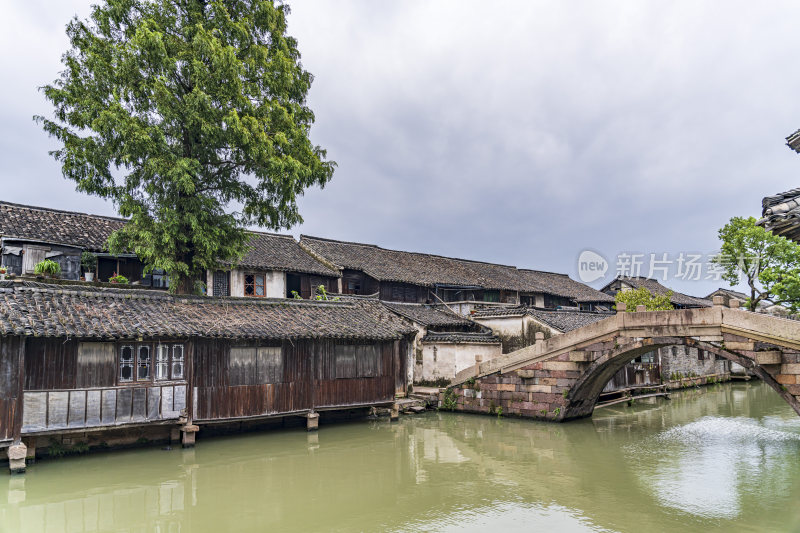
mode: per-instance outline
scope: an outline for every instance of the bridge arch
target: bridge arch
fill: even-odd
[[[636,358],[642,355],[664,347],[681,346],[697,348],[734,362],[751,371],[774,390],[800,415],[800,402],[766,370],[752,359],[728,350],[709,342],[700,341],[690,337],[662,337],[635,341],[618,347],[594,360],[583,372],[570,389],[565,398],[567,400],[561,420],[567,420],[591,416],[599,397],[605,386],[619,370]]]
[[[508,415],[555,421],[562,421],[590,416],[605,385],[619,369],[638,356],[665,347],[678,345],[698,348],[735,362],[751,371],[771,387],[800,415],[800,321],[779,318],[716,305],[711,308],[647,312],[619,313],[606,319],[546,340],[539,340],[533,345],[459,372],[440,402],[446,407],[461,411],[488,413],[502,412]]]

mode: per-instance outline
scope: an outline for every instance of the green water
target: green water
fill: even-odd
[[[435,413],[401,418],[401,422],[370,421],[322,426],[318,434],[287,430],[199,440],[195,450],[143,449],[37,462],[25,476],[0,475],[0,530],[12,532],[148,531],[173,532],[270,531],[670,531],[800,531],[800,419],[776,394],[761,383],[718,386],[675,394],[672,401],[646,400],[633,407],[618,406],[598,410],[592,419],[559,425],[503,418]]]

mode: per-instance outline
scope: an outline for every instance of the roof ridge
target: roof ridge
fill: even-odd
[[[292,234],[284,234],[264,231],[258,230],[246,229],[247,232],[258,235],[265,235],[278,237],[288,239],[295,240]]]
[[[21,204],[0,200],[0,206],[11,206],[19,208],[23,208],[32,210],[74,215],[96,218],[100,218],[114,221],[125,222],[129,222],[129,219],[104,215],[100,215],[88,213],[38,206],[34,206],[25,204]]]
[[[322,300],[235,296],[216,297],[212,296],[183,294],[173,294],[158,290],[100,287],[92,287],[80,284],[72,285],[68,284],[58,285],[24,280],[20,281],[7,280],[0,283],[0,288],[10,288],[14,290],[55,293],[79,293],[84,296],[92,296],[122,299],[147,300],[166,300],[183,303],[201,303],[245,305],[297,306],[356,305],[353,301]]]
[[[378,245],[358,242],[324,238],[301,234],[300,239],[304,238],[322,241],[371,248],[385,251],[392,252],[433,257],[469,263],[476,263],[515,269],[520,270],[515,265],[508,265],[481,260],[463,258],[448,256],[432,253],[385,248]]]

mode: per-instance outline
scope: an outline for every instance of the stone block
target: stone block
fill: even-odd
[[[319,413],[309,413],[306,415],[307,425],[307,431],[317,431],[319,426]],[[393,406],[390,415],[390,419],[396,420],[399,416],[399,410],[397,404],[393,404]]]
[[[569,353],[569,361],[574,362],[588,362],[592,361],[591,352],[586,351],[582,350],[576,350],[578,351],[573,351]]]
[[[547,370],[560,371],[578,371],[582,368],[579,363],[572,362],[552,361],[546,361],[542,363],[543,369]]]
[[[800,384],[797,384],[793,385],[784,385],[789,393],[796,396],[800,394]]]
[[[535,374],[535,370],[529,370],[519,369],[521,370],[517,370],[517,374],[522,378],[527,379],[534,378]]]
[[[546,385],[529,385],[525,387],[525,391],[532,393],[552,393],[552,386]]]
[[[791,385],[796,384],[799,376],[791,374],[779,374],[774,377],[778,383],[784,385]]]
[[[725,341],[725,349],[733,351],[751,351],[755,349],[755,343],[751,341]]]
[[[9,470],[11,474],[20,474],[25,472],[26,468],[27,447],[21,443],[20,444],[12,445],[7,449],[7,453],[9,461]]]
[[[780,370],[780,374],[800,374],[800,364],[782,364]]]
[[[497,390],[500,391],[516,391],[516,384],[510,383],[505,383],[501,384],[497,384]]]
[[[782,354],[780,350],[771,350],[769,351],[765,351],[755,352],[755,359],[757,363],[762,365],[769,364],[781,364],[782,360]],[[800,367],[800,365],[796,366]]]

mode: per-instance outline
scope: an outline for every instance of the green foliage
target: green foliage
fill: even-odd
[[[442,404],[440,408],[442,410],[454,411],[457,405],[457,396],[453,389],[448,388],[444,393]]]
[[[553,411],[554,416],[557,417],[560,415],[561,410],[560,406]]]
[[[316,289],[316,293],[314,299],[320,301],[338,301],[341,299],[338,297],[331,298],[326,290],[324,285],[319,285]]]
[[[291,293],[292,298],[294,299],[301,300],[302,298],[300,294],[296,291],[292,290]]]
[[[671,300],[673,294],[671,290],[664,294],[654,294],[644,287],[630,290],[620,291],[615,295],[615,303],[626,303],[626,312],[635,312],[638,305],[645,305],[647,311],[670,310],[674,309]]]
[[[756,224],[756,218],[733,217],[718,233],[722,243],[720,252],[713,260],[723,271],[722,278],[733,286],[738,284],[742,279],[748,284],[750,295],[745,305],[750,311],[755,311],[761,301],[787,306],[792,312],[800,312],[800,246],[783,237],[774,235]]]
[[[569,394],[569,389],[565,389],[562,393],[563,398],[567,398]]]
[[[326,152],[308,140],[314,116],[305,99],[314,77],[302,67],[296,39],[286,35],[288,6],[268,0],[179,1],[175,0],[105,0],[94,6],[89,20],[74,19],[66,26],[70,45],[62,60],[65,68],[57,80],[41,89],[54,108],[53,117],[34,117],[61,145],[51,153],[61,164],[63,175],[77,184],[77,190],[111,200],[130,222],[110,237],[108,244],[111,253],[135,252],[148,268],[162,268],[170,274],[172,288],[178,292],[192,292],[207,268],[216,268],[221,260],[234,263],[246,253],[250,237],[243,227],[253,225],[277,229],[302,222],[295,198],[310,186],[324,186],[331,178],[336,163],[325,160]],[[228,205],[241,206],[230,212]]]
[[[86,271],[90,272],[94,272],[96,268],[97,264],[97,256],[92,253],[87,251],[83,251],[81,255],[80,263],[82,268]]]
[[[61,266],[57,262],[48,259],[44,259],[35,266],[34,270],[35,274],[51,276],[55,277],[61,274]]]
[[[503,408],[502,406],[498,406],[496,409],[496,413],[498,418],[502,417],[503,413]]]
[[[129,282],[128,278],[122,275],[121,275],[114,273],[114,275],[108,279],[110,283],[121,284],[128,284]]]

